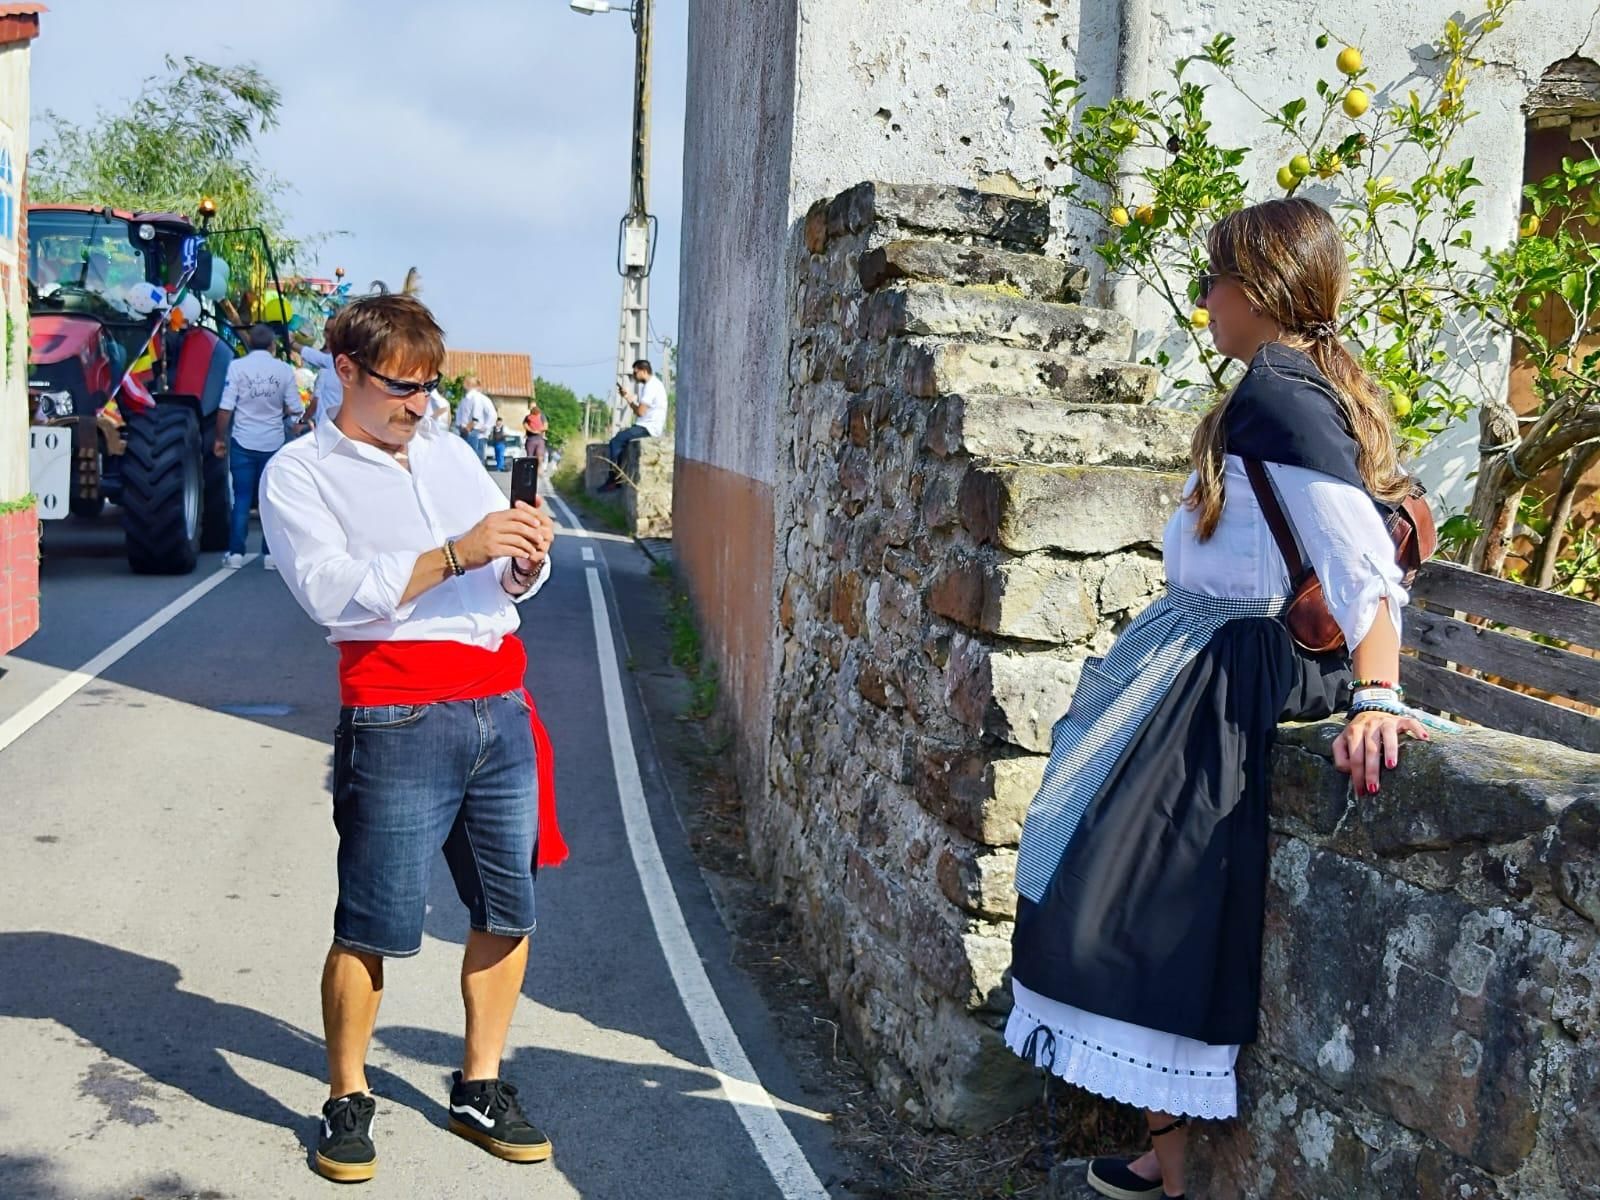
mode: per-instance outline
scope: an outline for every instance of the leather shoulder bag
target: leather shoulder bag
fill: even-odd
[[[1264,516],[1288,568],[1292,597],[1285,621],[1294,643],[1312,654],[1325,654],[1347,649],[1344,635],[1327,606],[1321,583],[1312,567],[1305,563],[1288,520],[1264,465],[1259,460],[1243,459],[1244,465]],[[1431,558],[1438,547],[1435,523],[1422,486],[1413,479],[1410,493],[1394,506],[1380,505],[1405,587],[1410,587],[1420,566]]]

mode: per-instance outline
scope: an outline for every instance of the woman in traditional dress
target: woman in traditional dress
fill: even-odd
[[[1187,1119],[1236,1116],[1235,1058],[1256,1035],[1267,853],[1270,751],[1279,720],[1324,718],[1348,696],[1349,722],[1335,744],[1335,760],[1361,793],[1377,792],[1380,768],[1397,766],[1399,735],[1428,736],[1398,701],[1400,619],[1407,597],[1378,503],[1396,503],[1405,493],[1385,399],[1339,340],[1339,310],[1349,281],[1345,245],[1327,212],[1310,201],[1286,198],[1247,208],[1221,219],[1208,235],[1209,269],[1198,285],[1217,350],[1248,365],[1239,386],[1201,421],[1192,444],[1193,472],[1163,538],[1168,591],[1130,624],[1103,660],[1087,661],[1068,712],[1054,727],[1050,762],[1025,822],[1019,853],[1009,1046],[1074,1085],[1146,1109],[1154,1149],[1137,1159],[1095,1159],[1088,1174],[1095,1191],[1118,1200],[1184,1196]],[[1282,620],[1290,591],[1287,569],[1247,475],[1248,461],[1262,462],[1351,651],[1314,657],[1295,647]]]

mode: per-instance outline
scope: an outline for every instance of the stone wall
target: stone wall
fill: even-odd
[[[1407,750],[1407,761],[1376,797],[1354,798],[1327,758],[1335,725],[1285,730],[1277,754],[1260,1041],[1240,1061],[1242,1120],[1206,1129],[1199,1157],[1202,1194],[1266,1200],[1337,1197],[1341,1200],[1535,1200],[1600,1197],[1600,951],[1600,757],[1506,734],[1478,730]]]
[[[623,502],[630,530],[635,538],[670,539],[672,535],[672,518],[674,443],[672,438],[643,438],[630,443],[624,457],[624,471],[634,483],[624,489]]]
[[[782,899],[796,909],[855,1045],[881,1088],[911,1113],[959,1130],[981,1129],[1037,1094],[1027,1071],[1001,1044],[1015,851],[1021,818],[1042,770],[1051,721],[1063,711],[1084,657],[1107,649],[1114,628],[1149,601],[1160,581],[1159,536],[1177,497],[1192,424],[1186,415],[1148,407],[1154,373],[1127,363],[1133,332],[1120,317],[1075,303],[1076,280],[1062,261],[1039,253],[1049,233],[1045,204],[961,189],[864,184],[810,210],[795,263],[789,398],[780,413],[775,591],[779,642],[768,791],[747,796],[753,856]]]

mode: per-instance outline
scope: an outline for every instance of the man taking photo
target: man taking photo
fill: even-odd
[[[471,924],[460,978],[466,1013],[464,1057],[449,1096],[449,1129],[505,1160],[528,1163],[550,1157],[551,1144],[523,1113],[515,1086],[500,1078],[500,1064],[535,925],[535,867],[561,862],[566,849],[554,819],[553,764],[544,732],[523,681],[526,665],[515,604],[536,593],[548,576],[553,524],[545,511],[520,503],[511,509],[471,449],[424,416],[444,358],[443,334],[426,308],[411,296],[383,295],[353,302],[332,318],[326,341],[344,392],[338,414],[275,456],[263,479],[262,517],[291,593],[340,649],[341,714],[334,741],[333,817],[338,834],[338,897],[321,985],[330,1087],[314,1162],[318,1173],[343,1183],[371,1179],[377,1167],[365,1060],[383,989],[385,958],[413,956],[421,946],[430,865],[441,846]]]
[[[618,490],[626,478],[623,469],[624,456],[629,442],[645,437],[659,437],[663,435],[667,417],[668,399],[664,385],[654,374],[652,364],[645,359],[633,363],[633,379],[638,388],[637,395],[631,397],[619,383],[618,393],[634,416],[634,422],[611,438],[608,447],[608,458],[612,466],[612,477],[599,489],[603,491]]]

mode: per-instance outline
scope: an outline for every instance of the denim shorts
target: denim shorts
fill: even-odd
[[[338,891],[333,938],[340,945],[389,957],[413,956],[421,948],[430,866],[441,845],[458,894],[469,911],[472,928],[506,936],[524,936],[535,929],[534,885],[537,826],[536,763],[529,710],[519,691],[479,700],[344,708],[335,734],[333,816],[339,834]]]

